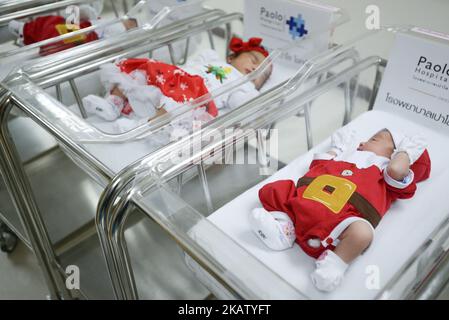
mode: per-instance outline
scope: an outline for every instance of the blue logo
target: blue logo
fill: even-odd
[[[296,17],[291,16],[289,20],[286,21],[286,23],[289,27],[289,32],[293,39],[300,38],[308,34],[308,30],[305,29],[305,21],[302,17],[301,14],[298,14],[298,17],[294,18]]]

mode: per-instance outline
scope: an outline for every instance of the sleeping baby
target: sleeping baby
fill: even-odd
[[[41,16],[28,21],[13,20],[9,22],[9,31],[14,35],[18,37],[18,45],[29,45],[82,29],[90,27],[97,24],[99,20],[99,10],[90,5],[85,4],[79,6],[79,24],[75,24],[67,23],[67,17],[56,15],[51,15]],[[40,47],[40,55],[46,55],[71,48],[77,45],[97,40],[104,37],[108,37],[137,27],[138,25],[137,19],[131,19],[122,20],[122,22],[109,25],[103,28],[97,28],[89,32],[72,37],[59,42]]]
[[[104,64],[101,68],[100,75],[101,81],[107,92],[105,98],[94,95],[86,96],[83,100],[86,110],[90,114],[94,114],[108,121],[112,121],[123,115],[133,118],[150,120],[163,114],[174,110],[184,103],[203,96],[214,90],[255,70],[269,54],[261,45],[262,39],[258,38],[252,38],[245,42],[238,38],[233,38],[230,43],[231,54],[226,61],[219,58],[217,52],[210,50],[206,50],[186,64],[182,69],[174,65],[146,58],[134,58],[122,60],[117,63]],[[258,95],[259,90],[271,74],[271,67],[253,82],[247,82],[231,92],[220,95],[204,105],[204,109],[212,118],[223,112],[236,107]]]
[[[290,248],[296,241],[306,254],[316,258],[316,268],[311,275],[312,281],[319,290],[332,291],[340,284],[348,265],[368,248],[373,239],[374,229],[395,200],[412,198],[416,190],[416,183],[429,178],[431,164],[424,140],[418,136],[406,136],[393,130],[383,129],[378,132],[367,141],[358,145],[354,140],[354,133],[343,127],[332,136],[332,147],[328,152],[315,155],[308,172],[296,182],[289,180],[281,180],[270,183],[259,189],[259,197],[263,207],[254,209],[250,216],[251,225],[257,237],[271,249],[282,250]]]

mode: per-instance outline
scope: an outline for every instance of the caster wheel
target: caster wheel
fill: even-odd
[[[3,225],[1,226],[0,227],[0,250],[3,252],[8,253],[12,253],[16,247],[18,242],[18,237],[8,228],[4,225]]]

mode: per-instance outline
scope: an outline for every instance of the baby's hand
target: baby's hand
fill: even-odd
[[[331,140],[331,151],[338,155],[339,154],[343,152],[354,142],[355,136],[355,131],[343,127],[338,130],[332,135]]]
[[[126,30],[128,30],[138,27],[138,24],[136,19],[134,19],[130,18],[132,19],[127,19],[123,21],[123,25],[125,26]]]
[[[422,154],[427,147],[427,143],[424,137],[420,135],[416,135],[412,136],[405,136],[402,140],[393,154],[392,159],[394,158],[397,153],[402,152],[406,152],[410,160],[410,164],[413,164]]]
[[[148,119],[148,123],[149,122],[167,113],[167,112],[163,107],[163,106],[159,108],[157,108],[156,113],[156,115]]]

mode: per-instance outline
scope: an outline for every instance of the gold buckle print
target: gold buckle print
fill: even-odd
[[[353,182],[343,178],[330,175],[322,175],[315,178],[304,191],[303,196],[306,199],[316,201],[324,205],[334,213],[339,213],[348,201],[357,188],[357,187]]]

